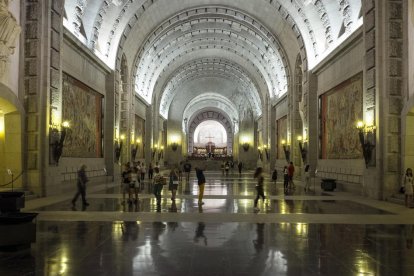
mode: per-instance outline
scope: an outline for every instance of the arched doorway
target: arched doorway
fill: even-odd
[[[230,119],[222,113],[215,111],[205,111],[194,116],[190,122],[188,132],[188,155],[211,156],[213,154],[219,156],[232,156],[233,140],[233,128]]]
[[[23,175],[22,156],[22,129],[23,131],[22,122],[22,109],[18,101],[13,92],[3,85],[0,85],[0,166],[0,190],[7,190],[12,188],[23,189],[22,180]]]

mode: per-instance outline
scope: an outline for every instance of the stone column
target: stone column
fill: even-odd
[[[364,118],[373,117],[375,125],[377,126],[376,137],[375,159],[370,164],[364,175],[364,194],[374,198],[385,199],[395,193],[400,183],[401,163],[401,141],[400,116],[402,106],[401,102],[403,75],[403,48],[404,44],[403,23],[403,0],[397,0],[383,1],[379,0],[368,0],[363,2],[364,20],[365,62],[364,74],[365,78],[364,105]]]
[[[319,137],[320,128],[319,123],[319,103],[317,85],[317,76],[310,72],[306,72],[305,82],[303,88],[306,93],[308,100],[308,119],[307,123],[308,129],[308,138],[307,157],[307,161],[310,166],[311,176],[314,176],[314,173],[317,168],[320,148]]]
[[[60,55],[63,34],[62,30],[63,0],[49,0],[45,1],[35,0],[24,1],[24,9],[25,13],[24,18],[25,23],[24,28],[24,86],[27,115],[26,113],[27,126],[26,130],[27,142],[27,158],[25,158],[27,172],[28,189],[41,196],[46,195],[46,189],[48,181],[53,181],[53,179],[47,177],[49,160],[49,140],[48,133],[49,125],[53,123],[61,123],[58,118],[61,114],[61,80],[62,76]]]

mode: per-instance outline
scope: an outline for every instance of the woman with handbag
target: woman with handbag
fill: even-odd
[[[406,207],[410,208],[413,201],[413,176],[412,169],[408,167],[404,176],[402,188],[404,186],[405,202]]]

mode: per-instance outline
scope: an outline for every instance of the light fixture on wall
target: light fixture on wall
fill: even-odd
[[[297,139],[299,146],[301,157],[304,164],[306,163],[307,151],[307,142],[302,136],[298,136]]]
[[[131,153],[132,161],[135,161],[136,156],[139,148],[139,146],[141,142],[141,140],[140,139],[136,139],[134,144],[132,146]]]
[[[60,158],[62,154],[64,143],[67,133],[67,132],[70,127],[70,125],[68,121],[64,121],[60,126],[56,125],[51,125],[50,128],[50,141],[51,141],[50,145],[52,153],[52,156],[55,163],[58,164]]]
[[[375,138],[376,140],[375,134],[376,126],[372,124],[374,123],[367,124],[362,121],[358,121],[357,124],[356,128],[358,129],[358,133],[361,146],[363,151],[363,155],[366,167],[368,169],[368,165],[371,161],[372,157],[372,153],[375,147]]]
[[[263,160],[263,150],[261,146],[258,146],[258,152],[259,158],[262,162]]]
[[[250,145],[247,138],[245,136],[242,141],[242,144],[241,144],[243,148],[243,149],[246,153],[249,149]]]
[[[158,146],[156,143],[153,147],[152,152],[152,159],[156,158],[155,157],[155,153],[156,154],[158,150]]]
[[[178,144],[177,142],[173,142],[172,144],[171,142],[171,147],[173,151],[176,151],[177,150],[179,145]]]
[[[164,146],[160,146],[159,148],[158,155],[158,160],[162,159],[163,157],[164,150]]]
[[[286,161],[289,162],[290,162],[290,147],[287,143],[286,140],[282,140],[281,142],[285,156]]]
[[[269,160],[269,156],[270,158],[269,153],[269,149],[268,145],[264,144],[266,145],[263,145],[264,150],[266,155],[266,159]]]
[[[173,151],[176,151],[178,149],[179,143],[178,144],[179,138],[175,135],[170,137],[171,141],[170,145]]]
[[[115,142],[115,159],[118,164],[120,158],[123,146],[124,141],[126,137],[122,134],[119,139],[116,139]]]

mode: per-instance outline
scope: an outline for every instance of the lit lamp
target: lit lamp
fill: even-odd
[[[263,151],[261,146],[258,146],[258,152],[260,160],[263,161]]]
[[[122,134],[119,139],[116,139],[115,142],[115,156],[116,162],[120,162],[119,161],[121,155],[124,139],[125,141],[125,135]]]
[[[263,149],[264,148],[267,160],[269,160],[269,153],[268,146],[267,145],[263,145]]]
[[[136,155],[138,151],[139,145],[141,143],[140,139],[136,139],[135,144],[133,144],[131,152],[132,160],[135,161]]]
[[[69,130],[70,125],[68,121],[64,121],[60,126],[60,132],[59,130],[59,126],[53,125],[49,126],[51,127],[51,131],[50,135],[51,143],[50,145],[51,147],[53,159],[57,165],[62,154],[64,143],[66,136],[68,128]]]
[[[173,137],[172,140],[171,144],[170,144],[173,151],[176,151],[177,150],[179,145],[177,140],[179,140],[175,137]]]
[[[247,152],[249,150],[249,146],[250,146],[247,139],[246,138],[244,139],[243,140],[242,146],[244,151]]]
[[[163,156],[164,146],[161,146],[158,152],[158,159],[159,161],[162,157],[163,159]]]
[[[281,142],[285,156],[286,161],[289,162],[290,160],[290,147],[291,146],[287,145],[286,140],[282,140]]]
[[[372,124],[367,125],[362,121],[358,121],[357,124],[356,128],[358,129],[358,133],[361,146],[363,151],[363,155],[365,162],[366,168],[368,168],[368,165],[371,160],[372,156],[373,149],[375,148],[375,133],[376,127]]]
[[[298,136],[297,139],[299,146],[300,151],[302,160],[304,164],[306,162],[307,152],[307,148],[306,141],[304,140],[302,136]]]
[[[152,155],[153,160],[158,149],[158,145],[154,145],[153,148]]]

